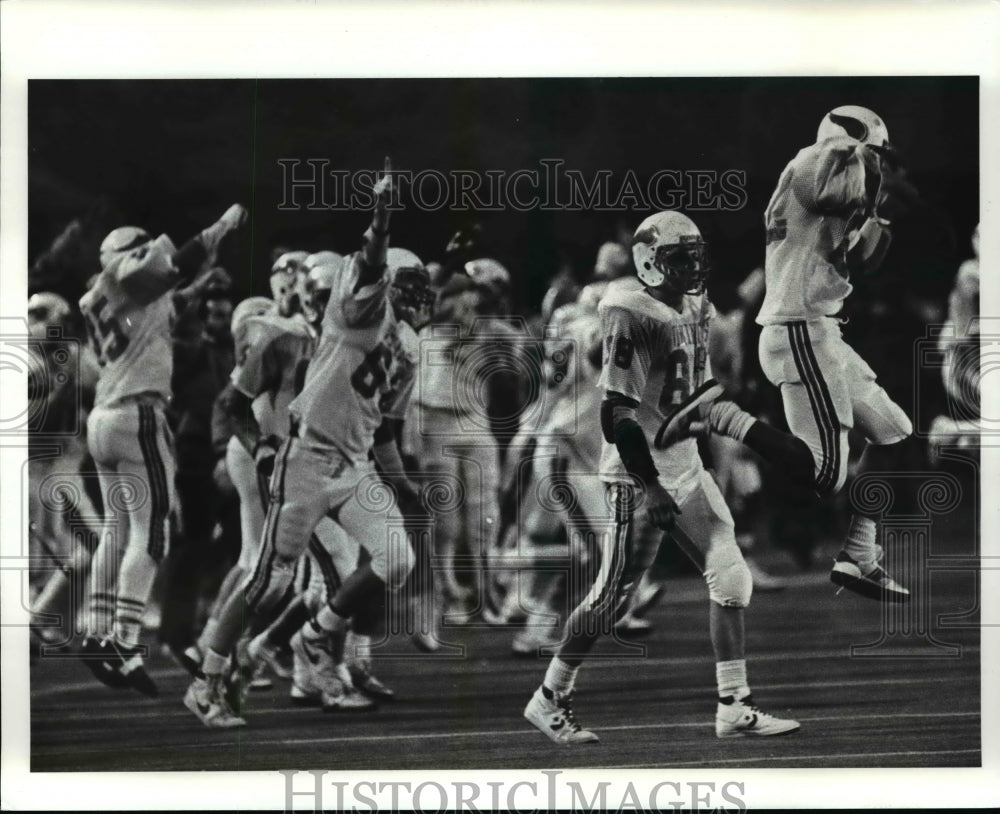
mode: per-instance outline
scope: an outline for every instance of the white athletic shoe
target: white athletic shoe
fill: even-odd
[[[831,582],[865,597],[885,602],[898,603],[908,602],[910,598],[909,590],[897,583],[876,563],[872,569],[863,574],[859,563],[843,550],[836,557],[830,576]],[[880,548],[877,555],[881,556]]]
[[[692,424],[703,421],[712,402],[720,398],[725,391],[722,385],[715,379],[708,379],[672,411],[660,426],[654,438],[654,447],[658,450],[666,449],[698,431]]]
[[[524,710],[524,717],[555,743],[566,744],[596,743],[600,740],[595,733],[582,728],[576,720],[572,707],[572,694],[558,696],[542,684],[535,692]]]
[[[187,689],[184,699],[185,706],[200,719],[206,727],[213,728],[227,729],[245,726],[247,721],[233,713],[225,699],[220,682],[211,683],[201,678],[196,678]]]
[[[727,705],[720,700],[718,704],[715,724],[717,737],[721,738],[745,736],[774,736],[792,733],[801,727],[798,721],[787,719],[781,719],[764,712],[754,705],[751,695],[741,700],[732,699]]]
[[[257,662],[254,667],[252,675],[248,685],[249,690],[254,691],[261,691],[270,689],[274,686],[271,679],[267,674],[267,665],[263,662]]]
[[[358,711],[369,711],[377,709],[376,701],[358,690],[353,684],[349,670],[346,664],[341,663],[335,666],[336,681],[323,690],[321,696],[321,704],[323,712]]]
[[[280,658],[278,646],[270,642],[266,630],[250,641],[247,647],[247,655],[254,663],[264,663],[279,679],[286,680],[291,679],[292,675]]]

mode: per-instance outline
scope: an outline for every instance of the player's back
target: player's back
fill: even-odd
[[[96,406],[107,406],[127,397],[145,393],[159,395],[165,400],[170,398],[173,348],[171,332],[174,315],[173,301],[168,289],[144,303],[127,291],[117,279],[116,268],[102,271],[91,290],[80,299],[80,307],[86,322],[89,336],[102,368],[97,384],[95,402]],[[157,286],[154,294],[163,286]]]
[[[784,169],[765,213],[766,243],[765,263],[766,295],[757,320],[762,325],[818,318],[837,314],[851,290],[845,258],[846,241],[853,219],[861,216],[865,198],[865,174],[863,162],[856,152],[857,142],[847,138],[834,138],[802,149]]]
[[[337,278],[324,314],[321,338],[307,370],[302,390],[288,408],[316,440],[334,447],[354,462],[365,460],[375,431],[381,421],[380,401],[389,390],[394,363],[393,347],[399,342],[397,322],[386,300],[387,278],[355,291],[360,268],[356,254]]]
[[[605,344],[603,369],[599,383],[602,390],[618,393],[638,402],[637,419],[650,442],[663,421],[683,400],[704,383],[706,377],[708,330],[714,310],[705,294],[683,296],[680,311],[654,298],[638,279],[627,278],[612,285],[601,301],[599,308]],[[696,441],[691,437],[665,450],[651,450],[663,484],[669,487],[688,480],[700,467]],[[614,444],[605,440],[602,447],[601,476],[610,481],[627,479],[626,471]]]
[[[234,370],[232,379],[235,387],[253,400],[252,410],[264,436],[286,437],[289,430],[289,405],[303,387],[307,367],[315,349],[316,340],[305,320],[294,317],[284,317],[272,313],[247,319],[247,341],[249,346],[241,364]]]

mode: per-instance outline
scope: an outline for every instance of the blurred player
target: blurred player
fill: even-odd
[[[94,406],[88,420],[88,445],[97,465],[105,508],[105,523],[91,572],[89,632],[80,652],[84,662],[100,680],[112,686],[131,686],[152,697],[158,693],[143,666],[139,642],[141,619],[159,563],[165,554],[169,537],[168,518],[173,500],[174,463],[171,439],[164,410],[169,397],[172,368],[171,321],[175,310],[170,292],[179,283],[190,283],[206,260],[214,255],[222,238],[246,219],[246,211],[236,203],[220,219],[177,250],[167,235],[152,238],[142,229],[128,226],[115,229],[105,238],[100,250],[102,272],[80,303],[94,349],[102,365]]]
[[[353,572],[312,622],[292,639],[293,650],[310,665],[310,683],[322,692],[324,709],[369,708],[370,702],[355,691],[342,658],[348,620],[375,591],[400,588],[413,566],[413,552],[405,535],[388,533],[402,523],[394,500],[388,499],[378,512],[360,502],[358,491],[376,473],[368,455],[385,410],[383,399],[396,386],[401,395],[412,372],[397,369],[392,348],[400,342],[398,317],[387,296],[390,287],[406,287],[408,294],[419,279],[430,294],[425,270],[398,269],[393,277],[386,273],[391,171],[387,160],[385,176],[375,186],[376,208],[361,251],[352,256],[335,283],[324,317],[322,338],[309,366],[302,391],[289,406],[292,431],[275,456],[269,506],[261,549],[251,577],[223,608],[215,641],[202,660],[202,673],[188,689],[184,704],[210,728],[228,728],[245,724],[226,704],[223,682],[229,654],[247,621],[275,607],[290,589],[296,567],[320,519],[330,513],[348,534],[369,549],[372,561]],[[416,500],[418,490],[393,461],[383,460],[382,471],[402,500]],[[376,456],[385,444],[374,445]]]
[[[562,744],[596,742],[599,737],[576,722],[571,702],[578,669],[601,633],[610,632],[612,624],[627,609],[633,590],[656,556],[662,530],[667,530],[703,573],[709,588],[711,640],[715,651],[718,694],[716,733],[719,737],[784,734],[799,729],[798,722],[776,718],[755,707],[746,676],[744,613],[752,592],[752,579],[736,542],[732,518],[714,481],[703,467],[694,438],[683,438],[664,449],[650,450],[648,437],[660,436],[671,415],[680,416],[717,395],[720,388],[707,377],[707,337],[713,310],[703,290],[709,268],[701,234],[693,222],[679,212],[663,212],[646,219],[634,234],[633,257],[639,278],[611,287],[599,305],[605,345],[601,384],[604,393],[600,424],[604,438],[600,470],[614,509],[611,533],[601,534],[601,568],[588,594],[571,616],[544,679],[525,709],[524,716],[550,739]]]
[[[870,366],[842,339],[839,313],[852,288],[850,275],[870,273],[879,267],[891,241],[890,219],[916,197],[890,146],[887,127],[875,113],[857,105],[838,106],[821,120],[815,144],[801,150],[783,171],[766,211],[766,295],[756,321],[763,326],[759,347],[761,365],[767,378],[780,389],[789,429],[808,446],[808,456],[803,454],[788,462],[791,476],[812,482],[821,495],[833,495],[844,486],[848,467],[848,431],[854,426],[868,442],[860,472],[897,471],[902,442],[912,434],[911,420],[878,383]],[[852,516],[847,538],[835,561],[830,579],[836,584],[870,598],[891,602],[909,601],[909,591],[890,577],[879,565],[882,553],[877,541],[876,517],[859,512]]]
[[[86,575],[97,536],[83,530],[72,540],[63,512],[55,510],[41,495],[68,480],[79,486],[74,470],[79,468],[86,450],[83,435],[71,436],[92,401],[99,367],[91,349],[71,340],[71,306],[62,296],[49,292],[37,292],[28,299],[29,350],[33,364],[28,377],[29,415],[33,417],[29,438],[29,533],[33,566],[45,559],[56,570],[32,568],[31,585],[40,588],[31,605],[33,620],[32,630],[48,643],[55,644],[67,640],[67,624],[47,624],[50,615],[76,611],[67,606],[73,575],[78,581]],[[37,450],[43,440],[53,436],[59,441],[61,451],[57,456]],[[79,516],[92,518],[100,514],[88,502],[72,507]],[[41,585],[41,574],[51,574]],[[46,482],[53,475],[58,475],[58,481]],[[87,489],[76,489],[82,496]]]

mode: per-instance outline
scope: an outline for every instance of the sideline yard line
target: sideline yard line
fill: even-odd
[[[390,735],[367,735],[314,738],[294,738],[259,740],[246,738],[244,734],[253,730],[235,730],[240,736],[241,744],[249,747],[371,742],[404,741],[427,739],[443,740],[452,738],[473,737],[480,738],[489,737],[522,736],[535,733],[534,729],[521,728],[514,730],[496,730],[423,733],[410,733]],[[708,721],[600,726],[595,728],[602,732],[644,730],[709,728],[715,725],[713,720]],[[981,713],[974,711],[960,712],[910,713],[890,713],[866,715],[865,720],[959,718],[978,718]],[[173,750],[196,748],[230,747],[237,744],[215,741],[201,741],[194,743],[172,743],[168,744],[116,746],[115,750],[124,748],[128,751]],[[842,715],[799,717],[801,723],[818,723],[830,721],[845,721]],[[195,719],[189,712],[179,710],[171,713],[171,717],[182,714],[187,715],[194,725]],[[44,757],[63,753],[46,753]],[[94,749],[93,744],[87,748]]]
[[[718,764],[733,764],[756,763],[775,761],[795,761],[894,757],[971,754],[979,754],[981,749],[955,749],[953,750],[924,750],[866,753],[846,753],[810,755],[758,756],[739,758],[699,761],[673,762],[649,764],[631,764],[585,767],[590,770],[679,768],[684,767],[692,768],[700,766],[712,767]]]

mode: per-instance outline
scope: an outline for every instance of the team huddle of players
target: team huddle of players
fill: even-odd
[[[700,458],[697,438],[711,433],[745,446],[821,494],[835,494],[847,480],[848,432],[853,426],[868,442],[861,469],[888,470],[913,427],[876,381],[875,373],[842,339],[837,315],[851,290],[850,276],[878,269],[891,239],[891,220],[916,198],[881,121],[870,109],[845,105],[824,116],[815,143],[801,150],[784,170],[764,216],[767,238],[760,360],[765,376],[780,390],[790,433],[780,432],[736,406],[712,376],[708,338],[715,312],[704,290],[710,267],[705,243],[695,221],[677,211],[655,213],[638,224],[627,261],[568,301],[545,304],[539,407],[502,448],[477,386],[498,368],[516,369],[529,339],[495,307],[510,277],[496,260],[476,257],[440,286],[414,253],[390,245],[390,163],[375,187],[375,211],[357,251],[283,254],[271,269],[272,298],[250,297],[232,312],[237,364],[216,406],[227,428],[226,468],[240,498],[242,555],[224,582],[200,638],[181,657],[193,677],[183,704],[209,728],[243,727],[247,689],[265,669],[291,680],[291,700],[330,711],[371,709],[394,693],[372,673],[371,647],[391,612],[406,615],[421,650],[442,648],[441,619],[500,621],[527,610],[528,622],[513,644],[523,654],[551,644],[552,659],[523,715],[552,741],[569,745],[599,740],[575,719],[572,701],[578,671],[597,638],[627,623],[665,532],[670,534],[706,578],[718,693],[717,736],[790,734],[799,722],[765,713],[754,702],[747,676],[744,617],[754,587],[723,494]],[[79,304],[102,364],[87,433],[106,505],[125,508],[107,519],[91,566],[84,662],[103,683],[155,695],[140,649],[141,617],[167,544],[174,472],[165,408],[170,397],[170,290],[193,280],[224,235],[244,223],[246,212],[238,204],[182,247],[133,227],[116,228],[101,245],[101,275]],[[910,592],[882,570],[876,518],[856,513],[830,575],[833,583],[879,601],[906,602]],[[553,525],[563,526],[569,545],[558,548],[565,569],[545,567],[548,548],[528,541],[545,538]],[[570,599],[561,636],[554,626],[560,592]],[[976,313],[966,274],[959,292],[965,311]],[[978,405],[978,382],[962,382],[962,397]],[[460,497],[446,506],[432,493],[443,488]],[[430,529],[430,551],[422,549],[420,529]]]

